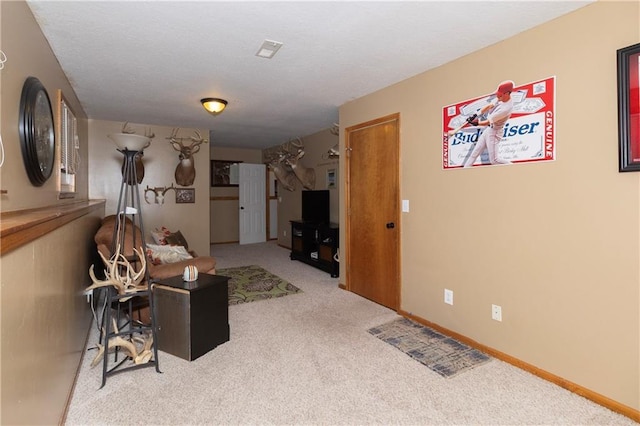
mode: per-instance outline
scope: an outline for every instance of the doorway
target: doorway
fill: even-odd
[[[346,209],[345,219],[346,231],[346,289],[394,310],[398,310],[400,306],[400,237],[399,208],[400,204],[399,177],[399,114],[394,114],[346,128],[346,191],[345,195]]]
[[[239,244],[249,244],[262,242],[266,242],[266,166],[262,164],[239,163]]]

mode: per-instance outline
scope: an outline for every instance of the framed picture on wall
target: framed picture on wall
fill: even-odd
[[[618,97],[619,147],[619,172],[640,171],[640,64],[640,43],[617,50]]]
[[[176,198],[176,203],[195,203],[195,188],[175,188]]]
[[[336,169],[328,169],[327,172],[327,188],[330,189],[336,188]]]
[[[512,81],[506,79],[499,83],[497,78],[495,91],[461,100],[453,104],[445,105],[442,109],[442,169],[453,170],[469,167],[501,166],[505,164],[517,164],[552,161],[556,159],[556,112],[555,108],[556,92],[556,76],[551,76],[517,85]],[[487,124],[489,111],[499,111],[499,104],[507,105],[498,100],[498,94],[502,97],[508,94],[508,100],[512,108],[502,132],[502,137],[492,155],[483,143],[477,144],[488,127],[479,124],[480,120]],[[479,152],[475,150],[476,146],[485,148]]]
[[[241,161],[211,160],[211,187],[237,187],[239,182],[238,175],[238,165]]]

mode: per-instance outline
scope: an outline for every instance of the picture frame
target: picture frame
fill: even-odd
[[[336,173],[336,169],[327,169],[327,176],[326,174],[327,182],[327,189],[333,189],[337,187],[336,178],[337,174]]]
[[[238,171],[237,164],[243,161],[214,160],[211,160],[211,187],[238,187]]]
[[[640,55],[640,43],[617,50],[618,109],[619,164],[619,172],[627,172],[640,171]]]
[[[183,203],[195,203],[195,188],[175,188],[176,199],[175,200],[176,204]]]

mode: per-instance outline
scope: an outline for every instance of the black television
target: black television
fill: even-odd
[[[302,190],[302,221],[317,224],[328,224],[330,219],[330,197],[329,190]]]

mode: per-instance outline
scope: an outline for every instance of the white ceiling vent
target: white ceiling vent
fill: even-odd
[[[283,43],[275,41],[269,40],[265,40],[256,54],[256,56],[264,58],[271,59],[277,52],[283,44]]]

